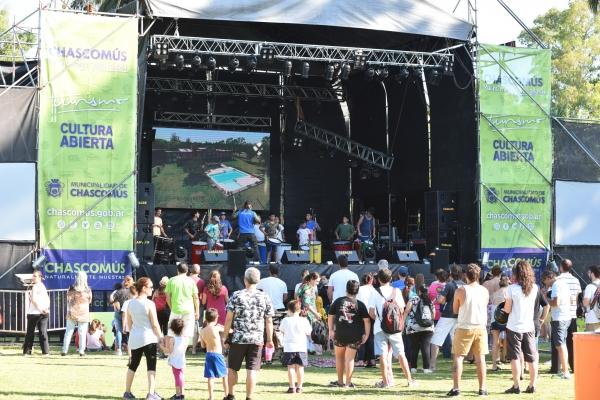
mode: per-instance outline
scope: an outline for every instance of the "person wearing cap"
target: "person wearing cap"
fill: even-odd
[[[398,276],[397,274],[397,279],[392,282],[391,286],[397,289],[402,290],[405,288],[405,282],[408,275],[409,269],[405,266],[401,266],[399,269]]]
[[[222,211],[219,215],[219,234],[220,240],[227,239],[229,239],[232,233],[233,229],[231,224],[227,218],[226,213]]]

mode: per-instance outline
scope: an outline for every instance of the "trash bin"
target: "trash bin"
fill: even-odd
[[[600,334],[589,332],[580,332],[574,333],[573,344],[574,342],[575,385],[575,400],[597,400],[599,397],[597,381],[600,374],[600,358],[598,358],[600,346]]]

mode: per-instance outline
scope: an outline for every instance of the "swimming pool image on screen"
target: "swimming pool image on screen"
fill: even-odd
[[[216,187],[227,195],[235,194],[256,185],[260,184],[261,180],[258,178],[245,172],[238,170],[238,169],[221,164],[220,168],[207,171],[206,174]]]

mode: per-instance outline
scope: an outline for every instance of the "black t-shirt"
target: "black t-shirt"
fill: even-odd
[[[363,302],[344,296],[334,301],[329,310],[329,315],[334,315],[335,339],[340,342],[348,344],[359,342],[365,332],[363,319],[369,317],[367,309]]]
[[[115,292],[114,296],[113,298],[114,302],[118,302],[120,305],[121,308],[125,302],[125,301],[129,300],[131,296],[130,293],[131,293],[129,288],[122,288]]]
[[[463,286],[465,283],[462,281],[456,281],[452,280],[446,284],[443,290],[440,294],[441,296],[445,297],[446,301],[441,310],[441,317],[450,318],[457,318],[458,314],[453,314],[453,305],[454,295],[456,291],[459,286]]]
[[[201,224],[199,220],[189,219],[184,225],[184,230],[188,230],[191,234],[195,236],[200,230],[200,226]]]
[[[542,292],[542,291],[538,289],[537,297],[536,298],[534,308],[534,312],[533,321],[534,323],[536,336],[539,336],[539,332],[541,331],[541,324],[540,319],[542,311],[542,308],[547,306],[548,304],[545,297]]]

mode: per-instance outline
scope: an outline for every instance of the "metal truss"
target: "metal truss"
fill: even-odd
[[[335,102],[339,101],[338,95],[343,93],[342,88],[326,88],[278,85],[244,82],[211,81],[167,78],[148,77],[146,81],[146,90],[161,92],[175,92],[191,94],[207,94],[227,96],[257,97],[287,100],[305,100]]]
[[[169,52],[174,53],[205,54],[231,56],[256,56],[261,62],[260,56],[267,54],[275,60],[286,60],[309,61],[333,63],[347,63],[353,65],[357,63],[376,66],[399,66],[429,68],[442,68],[454,62],[454,55],[448,50],[440,50],[436,52],[423,52],[331,46],[317,45],[251,41],[228,39],[206,38],[163,35],[152,35],[150,42],[150,50],[158,43],[166,44]]]
[[[394,161],[394,157],[361,144],[336,133],[323,129],[300,120],[295,124],[295,132],[318,142],[361,160],[369,164],[385,170],[391,170]]]
[[[218,127],[257,129],[271,129],[271,118],[267,117],[244,116],[232,115],[217,115],[160,111],[154,111],[154,121],[160,123],[179,124],[192,125],[211,128]]]

